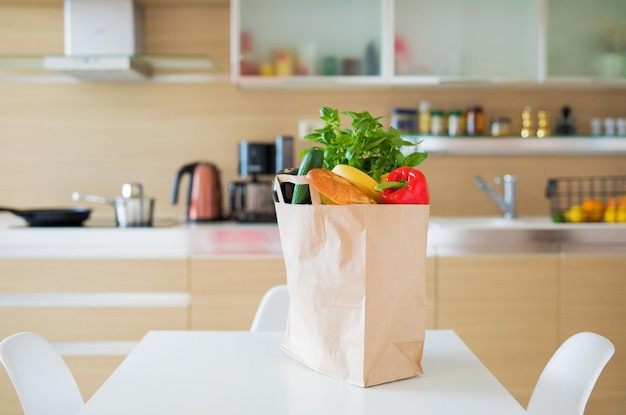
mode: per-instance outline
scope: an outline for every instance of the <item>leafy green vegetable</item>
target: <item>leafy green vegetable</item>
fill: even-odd
[[[320,111],[320,117],[326,124],[323,128],[317,129],[303,138],[324,145],[324,168],[331,170],[338,164],[347,164],[363,171],[378,181],[381,175],[388,173],[402,166],[416,167],[429,155],[424,152],[415,152],[405,156],[400,149],[404,146],[412,146],[416,144],[403,139],[400,132],[391,126],[387,132],[379,121],[382,117],[372,117],[367,111],[359,112],[346,111],[341,113],[350,116],[352,129],[347,128],[341,125],[340,114],[337,109],[322,107]],[[298,156],[302,157],[315,146],[304,150]]]

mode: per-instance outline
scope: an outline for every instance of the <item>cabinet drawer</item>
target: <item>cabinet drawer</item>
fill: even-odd
[[[268,289],[276,285],[286,284],[286,275],[283,258],[279,259],[219,260],[206,260],[198,259],[191,262],[192,299],[191,322],[192,329],[230,330],[249,330],[251,324],[262,297]]]
[[[101,259],[1,259],[0,264],[0,292],[113,292],[117,291],[142,292],[183,292],[188,291],[187,260],[167,259],[133,260]]]
[[[188,307],[97,307],[89,308],[67,307],[0,307],[0,339],[20,331],[30,331],[38,333],[51,341],[124,341],[139,340],[150,330],[183,330],[188,329]]]

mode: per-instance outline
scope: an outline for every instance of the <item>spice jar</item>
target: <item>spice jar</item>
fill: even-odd
[[[445,114],[443,110],[432,110],[430,114],[431,132],[430,130],[431,135],[444,135],[446,130],[445,119]]]
[[[428,101],[422,101],[419,106],[418,125],[419,134],[426,135],[430,133],[431,129],[430,105]]]
[[[511,128],[511,119],[507,117],[494,117],[491,121],[491,135],[494,137],[499,137],[510,136],[512,131]]]
[[[483,108],[480,106],[470,106],[467,111],[467,115],[466,116],[467,120],[466,124],[467,134],[470,136],[474,136],[483,135],[485,132],[485,125]]]
[[[391,122],[391,126],[395,128],[402,133],[417,133],[417,111],[413,109],[393,108],[392,111]]]
[[[448,135],[452,137],[459,136],[464,133],[464,123],[463,112],[460,110],[450,110],[448,117]]]

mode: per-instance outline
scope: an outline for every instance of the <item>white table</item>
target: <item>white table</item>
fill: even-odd
[[[526,413],[523,409],[452,330],[428,330],[426,336],[423,362],[424,374],[413,378],[367,388],[362,388],[341,382],[320,374],[294,360],[279,348],[283,333],[273,332],[262,333],[215,331],[154,331],[147,334],[113,374],[82,408],[78,415],[175,415],[226,415],[230,414],[307,415],[361,414],[464,415],[513,415]]]

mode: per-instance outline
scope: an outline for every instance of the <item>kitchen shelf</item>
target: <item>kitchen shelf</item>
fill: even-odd
[[[412,151],[416,150],[428,152],[430,154],[467,156],[468,155],[503,155],[524,156],[531,155],[535,156],[548,155],[626,155],[626,137],[589,137],[585,136],[569,137],[534,138],[504,137],[499,138],[483,137],[479,138],[469,137],[444,137],[434,136],[404,135],[405,140],[416,142],[422,141],[414,148],[406,148]]]

